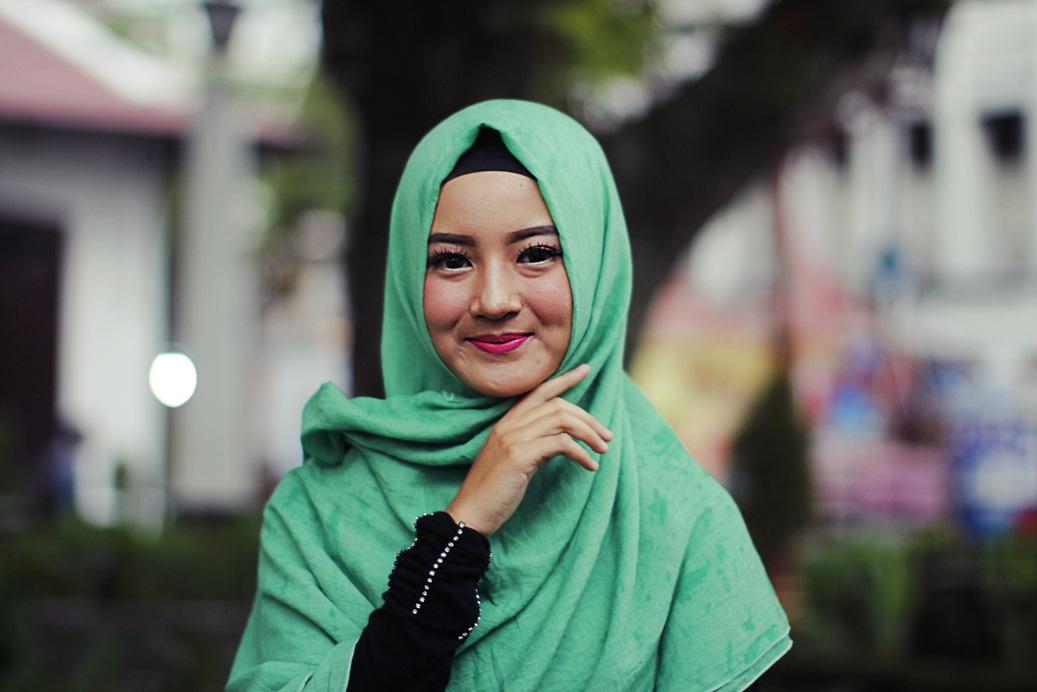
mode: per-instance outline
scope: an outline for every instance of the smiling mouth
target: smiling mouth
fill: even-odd
[[[469,338],[468,341],[483,351],[494,354],[499,354],[512,351],[520,347],[531,335],[527,333],[508,333],[510,334],[490,335],[482,335]]]

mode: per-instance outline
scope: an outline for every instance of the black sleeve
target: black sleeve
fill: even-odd
[[[447,512],[437,512],[417,519],[415,543],[397,556],[382,606],[372,612],[354,650],[347,692],[394,690],[419,692],[445,690],[450,678],[450,669],[455,652],[477,624],[480,610],[477,586],[488,568],[491,555],[487,538],[476,530],[455,524]]]

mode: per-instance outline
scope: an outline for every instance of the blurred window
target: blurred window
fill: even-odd
[[[916,170],[922,171],[930,169],[933,157],[933,132],[931,123],[926,120],[920,120],[912,123],[908,126],[908,144],[911,163]]]
[[[1024,149],[1025,122],[1022,113],[1015,111],[988,113],[982,119],[982,125],[986,139],[992,153],[999,164],[1013,166],[1018,164],[1022,160]]]

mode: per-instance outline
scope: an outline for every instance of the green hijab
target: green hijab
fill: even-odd
[[[581,125],[556,110],[528,102],[499,100],[468,107],[438,125],[416,147],[401,178],[392,213],[382,349],[387,398],[348,398],[326,383],[306,406],[303,418],[304,463],[284,478],[266,509],[256,602],[232,674],[230,689],[343,690],[354,647],[372,609],[379,607],[396,554],[413,542],[413,522],[421,514],[446,508],[493,426],[515,401],[482,396],[459,381],[435,354],[423,317],[423,290],[428,238],[441,183],[484,125],[499,130],[508,149],[533,173],[558,229],[573,297],[572,339],[560,373],[589,362],[592,373],[564,396],[593,414],[616,435],[594,474],[558,457],[535,475],[519,508],[491,539],[493,559],[481,586],[482,620],[455,657],[449,690],[737,690],[745,687],[789,648],[788,625],[729,495],[686,453],[676,436],[622,370],[632,261],[625,222],[608,164],[597,142]]]

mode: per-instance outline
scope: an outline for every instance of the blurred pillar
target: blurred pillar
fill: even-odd
[[[206,2],[212,18],[214,49],[211,55],[204,103],[197,117],[187,153],[176,311],[177,340],[182,343],[197,367],[198,384],[195,396],[182,407],[172,412],[170,481],[174,511],[227,511],[246,507],[254,500],[257,481],[253,451],[245,434],[247,415],[247,376],[257,339],[257,285],[244,194],[254,166],[244,130],[241,109],[228,79],[224,49],[230,34],[230,26],[217,26],[218,17],[237,14],[230,2]]]
[[[879,259],[883,252],[896,244],[897,217],[896,212],[898,179],[897,134],[896,124],[868,98],[860,94],[852,94],[844,100],[844,126],[850,136],[849,170],[850,212],[845,231],[846,239],[843,258],[843,274],[858,293],[867,294]]]
[[[994,274],[998,270],[993,244],[988,234],[989,172],[980,123],[980,107],[976,91],[979,78],[972,31],[975,26],[969,15],[975,9],[966,4],[951,8],[938,46],[934,72],[934,169],[936,189],[936,228],[939,241],[935,247],[934,268],[938,280],[956,283],[968,283]]]

